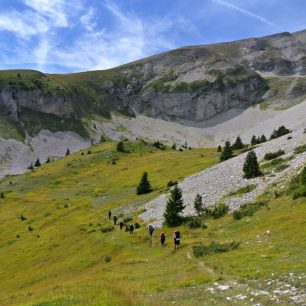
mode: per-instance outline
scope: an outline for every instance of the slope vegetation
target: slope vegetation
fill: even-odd
[[[277,199],[270,193],[264,194],[261,200],[268,201],[268,205],[261,208],[252,216],[237,221],[230,215],[214,220],[207,220],[207,229],[190,229],[184,226],[180,228],[183,236],[182,247],[177,252],[173,251],[172,242],[173,229],[164,228],[167,238],[167,243],[164,249],[160,247],[157,230],[150,241],[146,226],[137,216],[141,211],[142,204],[167,191],[166,182],[180,180],[186,176],[211,166],[219,160],[215,149],[187,149],[182,152],[170,149],[160,150],[142,142],[125,142],[126,149],[131,153],[117,153],[112,142],[91,148],[91,152],[83,151],[45,165],[24,175],[4,178],[0,183],[0,190],[4,196],[0,201],[1,235],[0,240],[0,303],[4,305],[60,306],[71,305],[168,305],[173,302],[186,305],[226,305],[229,299],[238,304],[272,304],[278,300],[281,304],[299,303],[303,299],[305,278],[305,203],[305,198],[292,199],[292,195],[299,187],[299,180],[292,185],[290,190],[286,187]],[[206,245],[213,241],[220,243],[230,243],[235,240],[240,246],[230,252],[210,254],[200,257],[194,257],[193,247],[202,243]],[[119,220],[129,217],[134,218],[127,224],[138,222],[142,226],[132,234],[119,230],[118,225],[114,229],[106,214],[110,208],[118,214]],[[143,171],[148,171],[154,191],[148,195],[136,196],[135,190]],[[127,208],[121,217],[117,208]]]

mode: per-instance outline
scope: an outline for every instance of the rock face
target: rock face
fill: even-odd
[[[266,37],[249,39],[233,42],[182,48],[154,56],[109,70],[66,75],[54,75],[31,71],[13,71],[0,73],[0,112],[14,121],[19,121],[18,113],[25,109],[40,113],[46,113],[55,115],[62,119],[78,119],[95,114],[101,114],[108,117],[111,111],[118,111],[130,116],[139,113],[150,117],[180,122],[201,122],[232,109],[245,109],[259,102],[267,96],[276,96],[280,86],[275,79],[287,77],[300,77],[299,82],[295,82],[288,90],[288,94],[297,98],[306,94],[305,81],[303,77],[306,73],[306,30],[295,33],[283,33]],[[274,81],[271,87],[271,77]]]

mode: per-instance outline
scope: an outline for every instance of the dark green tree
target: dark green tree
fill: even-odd
[[[70,152],[69,147],[66,152],[66,156],[70,155]]]
[[[222,152],[220,156],[220,160],[221,162],[229,159],[232,157],[233,157],[233,153],[231,145],[229,141],[227,140],[225,143],[225,145]]]
[[[265,135],[261,135],[260,140],[261,143],[268,141],[267,140]]]
[[[33,170],[34,168],[33,164],[31,162],[31,164],[28,168],[29,170]]]
[[[202,196],[199,194],[197,194],[194,201],[194,208],[197,214],[200,215],[203,211],[203,207]]]
[[[167,201],[166,209],[164,213],[164,221],[166,225],[172,227],[180,225],[182,223],[183,219],[180,214],[184,209],[185,207],[183,204],[182,193],[181,189],[176,184],[171,190],[170,195]]]
[[[217,151],[218,152],[222,152],[222,147],[219,145],[218,144]]]
[[[37,167],[41,166],[41,161],[40,163],[39,157],[35,162],[34,166]]]
[[[124,144],[121,140],[120,143],[119,141],[116,148],[117,152],[126,152],[125,149]]]
[[[244,145],[240,137],[241,136],[237,136],[236,140],[232,147],[234,148],[232,149],[241,149],[245,146]]]
[[[251,139],[251,145],[254,146],[257,144],[257,139],[255,135],[253,135]]]
[[[4,193],[2,191],[0,194],[0,198],[3,199],[5,198]]]
[[[261,175],[261,173],[259,169],[259,165],[257,159],[256,153],[254,151],[250,151],[247,155],[243,166],[244,176],[244,177],[248,179],[257,177]]]
[[[136,191],[137,195],[146,194],[151,192],[152,190],[152,188],[148,179],[148,173],[146,172],[144,172],[142,176],[141,180],[138,186]]]
[[[46,164],[51,162],[51,160],[49,156],[47,160],[46,159]]]

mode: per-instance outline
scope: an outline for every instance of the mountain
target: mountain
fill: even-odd
[[[277,125],[285,120],[289,127],[294,128],[303,126],[305,109],[303,102],[306,97],[306,30],[294,33],[282,33],[264,37],[211,45],[185,47],[144,59],[109,70],[67,74],[47,74],[36,71],[24,70],[0,71],[0,138],[1,145],[0,154],[1,162],[11,165],[13,159],[22,161],[20,165],[20,171],[34,159],[63,155],[67,149],[78,150],[108,138],[115,140],[122,138],[140,138],[161,139],[169,142],[188,143],[192,146],[207,145],[213,146],[227,138],[232,138],[240,134],[247,139],[253,133],[270,133]],[[27,160],[20,158],[19,151],[26,152]],[[296,120],[292,119],[298,115],[302,116]]]

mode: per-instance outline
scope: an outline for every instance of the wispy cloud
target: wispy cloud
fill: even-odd
[[[212,0],[212,2],[218,5],[220,5],[239,12],[247,16],[251,17],[260,21],[272,27],[277,27],[274,23],[263,17],[250,11],[233,4],[226,1],[220,0]]]

